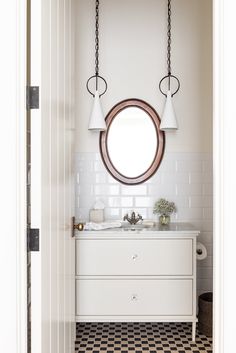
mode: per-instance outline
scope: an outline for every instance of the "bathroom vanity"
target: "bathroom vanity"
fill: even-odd
[[[199,233],[192,225],[184,223],[173,223],[168,226],[142,227],[132,227],[95,231],[84,231],[76,233],[76,322],[97,322],[101,321],[114,322],[192,322],[192,340],[195,341],[196,317],[196,239]]]

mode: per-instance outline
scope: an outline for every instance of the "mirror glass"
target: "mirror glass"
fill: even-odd
[[[108,114],[106,118],[107,130],[100,133],[100,150],[103,161],[107,169],[112,176],[119,181],[125,184],[132,185],[138,184],[144,182],[154,174],[160,165],[164,152],[165,140],[165,136],[164,132],[160,131],[160,118],[154,109],[147,103],[141,100],[135,99],[130,99],[121,102],[114,106]]]
[[[120,173],[129,178],[134,178],[144,173],[151,165],[155,157],[158,142],[156,130],[152,120],[148,114],[143,110],[137,107],[128,107],[117,114],[110,127],[107,139],[107,148],[112,163]]]

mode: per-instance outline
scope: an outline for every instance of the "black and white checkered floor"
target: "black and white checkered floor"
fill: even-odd
[[[155,353],[159,352],[168,353],[190,353],[194,352],[203,353],[208,353],[212,352],[212,339],[205,336],[197,332],[196,338],[196,342],[191,342],[191,324],[187,323],[78,323],[76,329],[76,353],[128,353],[126,352],[135,353]]]

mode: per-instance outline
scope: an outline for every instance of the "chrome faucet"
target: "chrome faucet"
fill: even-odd
[[[131,225],[135,225],[138,221],[143,220],[142,216],[139,214],[137,214],[137,218],[135,213],[134,210],[131,214],[131,216],[130,218],[128,212],[123,218],[124,222],[126,219]]]

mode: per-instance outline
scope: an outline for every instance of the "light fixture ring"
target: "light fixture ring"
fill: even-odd
[[[95,78],[96,80],[96,90],[98,85],[97,84],[98,79],[100,79],[104,82],[105,86],[104,90],[100,95],[99,93],[99,97],[100,97],[106,93],[107,89],[107,83],[106,81],[102,76],[98,75],[94,74],[96,75],[91,76],[87,81],[87,82],[86,86],[89,93],[94,97],[95,97],[95,95],[89,88],[89,82],[93,79]]]
[[[170,89],[170,79],[172,78],[176,80],[177,82],[177,88],[171,95],[172,98],[179,90],[180,88],[180,83],[179,79],[175,76],[171,74],[169,74],[165,76],[160,80],[159,87],[160,92],[167,97],[167,94],[163,91],[161,86],[162,86],[163,81],[167,79],[169,80],[168,85],[169,91]]]

